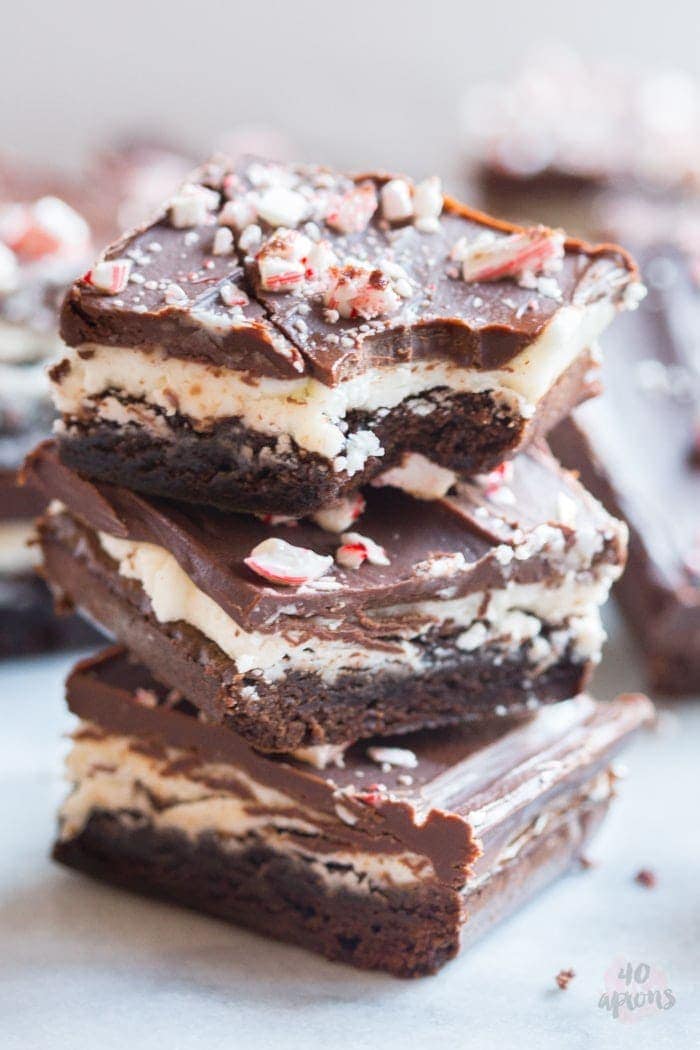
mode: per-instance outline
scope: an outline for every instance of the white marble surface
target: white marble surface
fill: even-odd
[[[314,1047],[344,1050],[451,1047],[530,1048],[534,1050],[625,1047],[683,1050],[698,1046],[700,1030],[700,842],[698,830],[698,770],[700,750],[700,703],[677,704],[656,733],[645,735],[627,754],[628,775],[614,810],[591,851],[599,866],[562,880],[435,977],[411,983],[358,972],[174,908],[138,900],[58,868],[48,860],[55,808],[63,792],[60,767],[68,718],[63,709],[61,680],[71,661],[67,657],[6,664],[0,672],[3,729],[0,744],[0,1045],[5,1050],[94,1050],[158,1048],[211,1050]],[[606,970],[617,957],[663,970],[677,1001],[673,1008],[624,1025],[598,1006]],[[616,624],[598,685],[600,695],[640,686],[637,662],[624,633]],[[658,887],[647,891],[632,880],[642,866],[658,873]],[[554,974],[570,965],[577,972],[566,993],[555,988]]]

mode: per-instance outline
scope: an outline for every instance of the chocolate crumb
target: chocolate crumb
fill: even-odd
[[[572,967],[568,969],[559,971],[555,978],[556,983],[561,990],[566,990],[570,982],[575,977],[575,972]]]
[[[634,877],[635,882],[640,885],[650,889],[655,887],[657,884],[657,876],[651,869],[640,869]]]

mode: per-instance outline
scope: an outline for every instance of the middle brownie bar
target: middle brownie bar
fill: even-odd
[[[46,573],[60,599],[79,606],[134,652],[164,684],[183,691],[208,719],[228,724],[259,750],[287,751],[319,745],[344,746],[361,738],[459,722],[487,714],[507,715],[575,695],[584,685],[604,638],[598,610],[624,563],[627,532],[542,447],[518,456],[511,467],[458,486],[451,497],[424,503],[392,488],[371,489],[352,534],[335,534],[309,522],[270,523],[256,518],[179,506],[118,487],[86,481],[61,463],[53,445],[45,442],[31,457],[24,473],[55,502],[40,526]]]

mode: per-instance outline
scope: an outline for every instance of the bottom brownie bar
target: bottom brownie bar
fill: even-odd
[[[62,810],[55,859],[108,881],[195,908],[355,965],[410,977],[434,972],[472,939],[568,867],[607,809],[614,788],[610,759],[631,733],[652,716],[647,699],[631,695],[604,706],[584,695],[538,712],[529,722],[470,730],[433,731],[352,747],[341,766],[323,772],[298,761],[261,756],[230,730],[205,723],[181,696],[158,685],[120,649],[113,649],[78,665],[68,680],[68,706],[81,719],[67,765],[74,787]]]

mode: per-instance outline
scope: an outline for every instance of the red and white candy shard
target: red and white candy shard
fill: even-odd
[[[333,557],[319,555],[309,549],[298,547],[278,538],[269,538],[256,546],[244,560],[245,564],[258,575],[272,582],[288,586],[298,586],[325,575],[333,564]]]
[[[498,280],[505,277],[519,277],[525,274],[554,273],[560,269],[564,255],[564,232],[539,226],[501,237],[490,231],[486,231],[470,241],[466,238],[460,238],[452,249],[451,258],[461,264],[462,279],[467,282]]]
[[[221,285],[219,291],[220,297],[226,306],[231,307],[245,307],[249,302],[248,295],[232,282],[226,282]]]
[[[401,302],[401,296],[394,288],[388,276],[379,268],[374,269],[355,263],[349,263],[341,267],[331,267],[328,272],[327,282],[323,295],[324,304],[331,310],[336,310],[341,317],[346,318],[360,317],[366,320],[396,312]]]
[[[367,227],[378,206],[377,194],[374,185],[368,182],[359,185],[347,191],[344,195],[331,198],[325,220],[330,227],[341,233],[358,233],[364,231]]]
[[[511,484],[514,476],[514,470],[512,462],[508,461],[502,463],[487,474],[477,476],[484,489],[484,495],[488,498],[492,498],[498,494],[504,487]]]
[[[104,260],[98,263],[85,274],[84,281],[105,294],[114,295],[120,293],[126,288],[128,282],[132,264],[131,260],[126,258],[119,258],[111,260]]]
[[[272,513],[261,515],[261,520],[266,524],[272,526],[280,526],[284,525],[293,527],[298,525],[298,519],[290,516]]]
[[[306,275],[307,260],[313,248],[313,242],[303,234],[295,230],[280,228],[277,232],[267,239],[255,257],[263,289],[271,291],[286,291],[295,289],[304,282]]]
[[[341,534],[342,545],[336,552],[336,561],[344,567],[356,569],[365,561],[377,566],[388,566],[390,561],[384,548],[371,539],[355,532]]]
[[[313,521],[326,531],[341,533],[347,530],[364,512],[366,504],[362,495],[358,493],[351,497],[345,498],[313,515]]]
[[[432,462],[419,453],[404,453],[400,465],[392,468],[380,475],[371,482],[373,487],[391,486],[406,492],[418,499],[431,500],[442,498],[456,482],[455,473]]]

